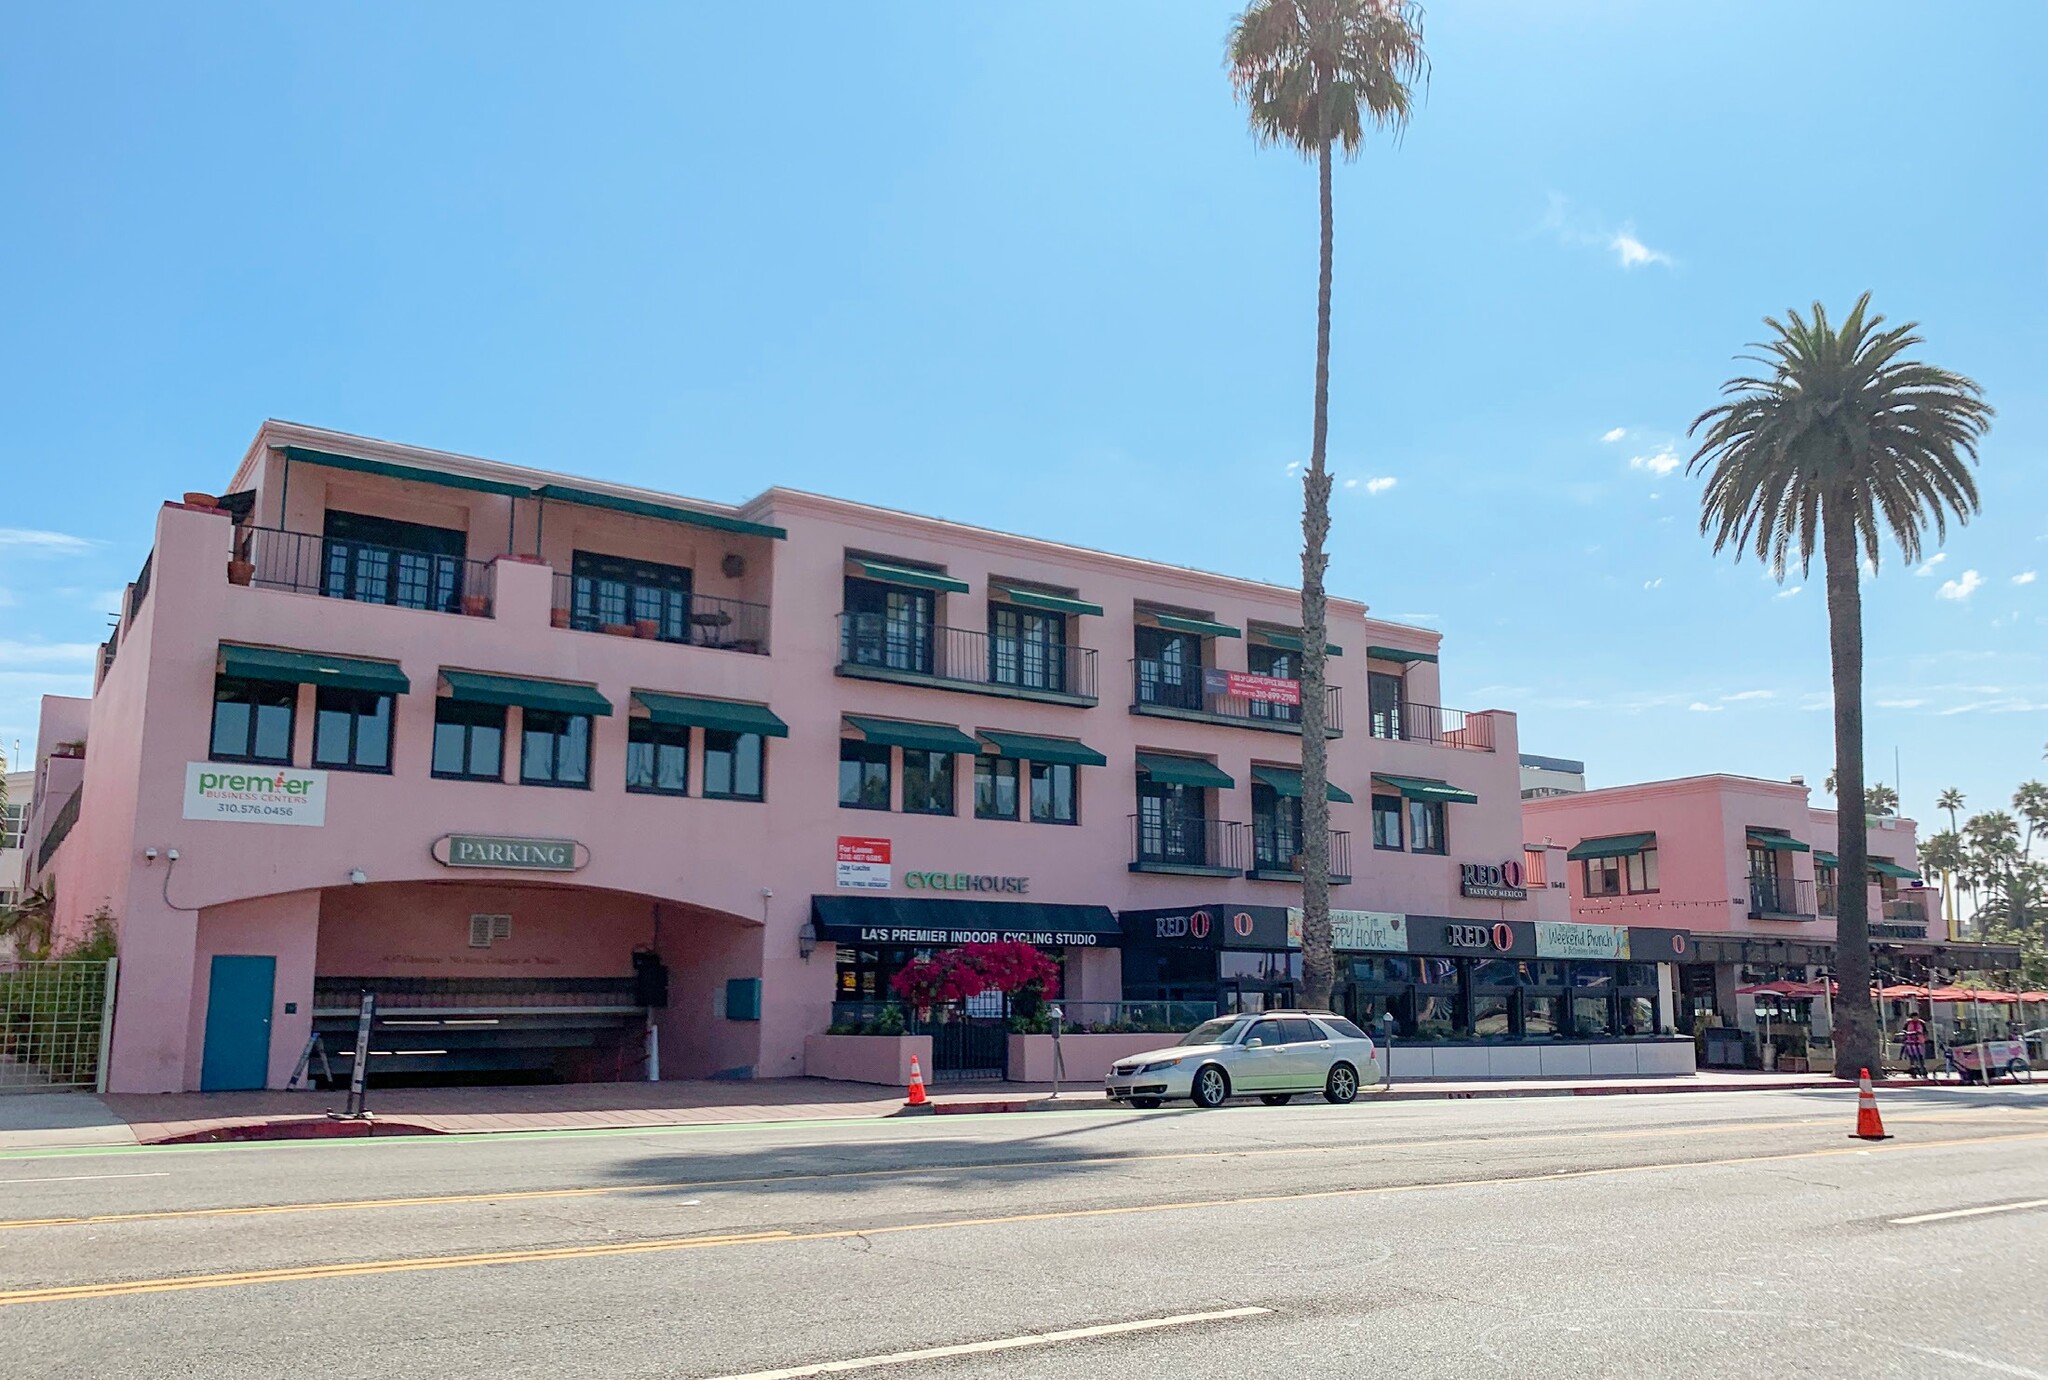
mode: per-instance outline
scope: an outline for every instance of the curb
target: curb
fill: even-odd
[[[223,1125],[140,1142],[145,1145],[183,1145],[340,1139],[405,1136],[438,1136],[446,1133],[438,1129],[408,1122],[357,1120],[318,1117]]]

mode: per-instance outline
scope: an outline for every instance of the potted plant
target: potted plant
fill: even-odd
[[[653,640],[660,636],[661,627],[658,619],[647,618],[635,620],[634,629],[637,636],[642,639]]]
[[[563,608],[551,609],[550,618],[551,626],[564,629],[570,627],[570,610]]]
[[[461,601],[463,613],[467,616],[476,617],[488,616],[489,606],[488,600],[484,595],[470,594],[465,594]]]
[[[631,638],[636,636],[636,629],[632,623],[621,624],[607,623],[602,625],[602,631],[608,635]]]

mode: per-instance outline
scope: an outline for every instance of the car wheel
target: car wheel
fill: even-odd
[[[2025,1062],[2019,1059],[2013,1059],[2007,1064],[2005,1072],[2018,1082],[2029,1067]]]
[[[1285,1105],[1291,1101],[1293,1094],[1287,1093],[1279,1093],[1275,1094],[1261,1094],[1260,1099],[1266,1106],[1280,1106]]]
[[[1359,1090],[1358,1072],[1349,1063],[1339,1062],[1331,1067],[1327,1075],[1324,1093],[1327,1102],[1340,1105],[1351,1103],[1356,1097]]]
[[[1138,1109],[1147,1110],[1156,1109],[1162,1105],[1162,1099],[1155,1097],[1132,1097],[1129,1104]]]
[[[1191,1100],[1195,1106],[1202,1108],[1214,1108],[1221,1105],[1230,1095],[1229,1080],[1222,1068],[1211,1063],[1200,1068],[1194,1076],[1191,1092]]]

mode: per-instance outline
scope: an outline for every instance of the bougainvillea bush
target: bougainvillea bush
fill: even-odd
[[[1058,963],[1034,947],[1021,942],[995,942],[964,945],[929,958],[911,961],[890,980],[895,992],[922,1017],[935,1005],[960,1002],[989,991],[1011,994],[1026,992],[1037,998],[1058,996],[1060,975]]]

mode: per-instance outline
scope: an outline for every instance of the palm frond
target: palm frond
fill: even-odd
[[[1356,157],[1371,127],[1401,133],[1411,113],[1416,83],[1426,80],[1429,64],[1422,47],[1421,9],[1407,0],[1253,0],[1231,25],[1226,60],[1234,90],[1246,108],[1252,133],[1263,144],[1285,144],[1313,159],[1327,140],[1347,157]]]

